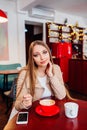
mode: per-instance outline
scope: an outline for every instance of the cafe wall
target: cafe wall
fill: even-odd
[[[48,22],[48,20],[35,18],[31,17],[29,17],[29,14],[25,12],[21,11],[19,11],[17,10],[17,6],[15,2],[15,1],[0,0],[0,9],[2,9],[7,12],[8,16],[8,49],[9,47],[8,51],[9,55],[8,60],[0,60],[0,64],[5,64],[19,62],[24,66],[26,62],[25,60],[26,55],[25,50],[25,31],[24,33],[25,27],[25,20],[27,21],[31,21],[36,22],[43,23],[43,40],[45,41],[46,37],[45,39],[45,31],[46,33],[45,26],[45,22]],[[66,17],[68,20],[68,24],[75,24],[77,21],[78,19],[79,25],[79,26],[83,26],[83,27],[87,25],[86,19],[76,16],[75,17],[71,15],[66,14],[58,12],[56,12],[55,17],[53,21],[54,22],[59,23],[63,23]]]
[[[8,51],[9,51],[8,48],[9,50],[8,45],[8,30],[7,26],[8,28],[8,23],[7,22],[5,23],[0,24],[0,61],[3,60],[8,60],[9,58],[9,56]],[[3,39],[3,37],[4,37],[4,38]]]
[[[14,4],[14,2],[3,0],[4,1],[0,0],[0,9],[4,10],[7,14],[8,18],[7,29],[8,34],[7,35],[8,39],[7,37],[8,49],[8,53],[7,51],[8,55],[7,53],[8,57],[8,60],[2,59],[4,60],[0,60],[0,64],[3,64],[1,63],[6,64],[11,63],[18,62],[19,58],[18,60],[19,56],[18,58],[18,51],[17,47],[18,41],[17,32],[18,34],[17,29],[17,19],[16,8],[16,4]],[[0,44],[3,44],[5,43],[1,43],[1,42],[0,40]],[[4,35],[3,38],[4,39],[5,39]],[[6,52],[5,53],[6,55]]]
[[[79,27],[86,27],[87,29],[87,18],[84,18],[80,16],[77,16],[64,13],[58,12],[56,12],[55,18],[55,22],[63,24],[65,20],[66,19],[67,19],[67,23],[65,24],[73,25],[73,26],[77,24],[78,24]]]

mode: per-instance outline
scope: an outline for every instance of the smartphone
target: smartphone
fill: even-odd
[[[28,114],[30,113],[26,112],[19,112],[17,117],[16,124],[27,124],[28,122]]]

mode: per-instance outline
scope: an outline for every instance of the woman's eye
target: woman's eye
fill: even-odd
[[[43,54],[46,54],[47,52],[48,51],[43,51]]]
[[[36,57],[39,55],[37,54],[32,55],[35,57]]]
[[[49,52],[44,50],[44,51],[40,53],[45,54],[47,54]],[[37,57],[41,54],[33,54],[33,57]]]

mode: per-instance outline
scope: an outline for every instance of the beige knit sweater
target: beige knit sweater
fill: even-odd
[[[61,70],[59,66],[54,64],[53,66],[54,68],[54,75],[51,77],[46,78],[48,79],[47,82],[47,86],[51,92],[53,96],[54,96],[58,99],[60,100],[64,98],[65,98],[66,94],[66,92],[62,76],[62,74]],[[18,110],[20,110],[24,108],[23,103],[22,105],[22,100],[23,96],[29,93],[30,93],[29,77],[26,77],[26,84],[25,81],[22,88],[22,84],[26,74],[26,70],[23,70],[19,75],[17,86],[17,95],[18,95],[15,102],[15,108]],[[40,84],[38,80],[37,79],[35,86],[35,92],[33,97],[33,101],[35,101],[41,99],[44,91],[44,89]]]

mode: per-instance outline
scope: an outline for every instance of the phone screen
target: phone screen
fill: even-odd
[[[24,124],[28,123],[28,112],[19,112],[16,123],[19,124]]]

